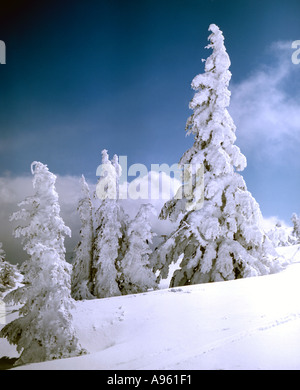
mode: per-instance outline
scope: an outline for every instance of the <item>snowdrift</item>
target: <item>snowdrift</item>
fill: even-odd
[[[190,369],[194,370],[209,369],[300,369],[300,248],[297,253],[298,246],[277,249],[288,259],[293,258],[291,264],[281,273],[232,281],[205,284],[167,289],[134,295],[86,301],[78,301],[73,312],[74,322],[81,345],[88,350],[90,354],[78,357],[16,367],[17,370],[62,369],[82,370],[87,369],[104,370],[137,369]],[[0,356],[14,357],[18,356],[14,348],[4,339],[0,339]],[[7,322],[16,316],[15,307],[8,307]]]

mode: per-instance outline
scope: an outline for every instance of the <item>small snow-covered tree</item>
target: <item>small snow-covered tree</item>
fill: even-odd
[[[293,225],[293,227],[292,236],[295,237],[296,242],[299,243],[300,241],[300,217],[295,213],[293,213],[291,218]]]
[[[121,254],[122,248],[122,242],[125,232],[126,223],[127,217],[117,198],[117,191],[116,187],[117,177],[117,158],[114,156],[113,164],[109,159],[107,150],[102,150],[102,173],[97,185],[96,191],[97,195],[101,200],[101,204],[96,213],[96,228],[94,241],[93,258],[93,264],[94,282],[93,293],[97,298],[102,298],[121,295],[117,280],[118,269],[117,269]]]
[[[267,234],[270,239],[276,248],[277,247],[286,246],[291,245],[291,239],[290,235],[289,228],[282,226],[281,222],[279,221],[278,221],[275,226],[274,228],[267,232]]]
[[[18,205],[23,208],[12,215],[11,220],[25,220],[25,226],[20,226],[16,228],[14,233],[16,237],[21,237],[24,244],[24,249],[30,257],[23,268],[25,272],[24,279],[24,286],[8,294],[5,298],[5,302],[25,303],[19,310],[20,317],[9,323],[1,330],[0,337],[6,337],[10,343],[15,344],[21,355],[15,364],[22,364],[80,355],[83,351],[78,342],[72,322],[71,310],[73,306],[73,301],[70,294],[70,277],[71,267],[65,260],[65,254],[64,239],[66,235],[70,236],[71,232],[60,216],[60,207],[58,201],[58,195],[55,188],[56,176],[49,172],[47,166],[39,162],[32,162],[31,169],[33,179],[34,195],[27,198]]]
[[[219,281],[265,274],[278,270],[280,266],[275,259],[276,253],[270,241],[262,230],[262,218],[259,206],[246,187],[244,180],[237,172],[243,170],[246,165],[246,158],[234,143],[236,138],[235,133],[236,128],[227,110],[230,102],[230,94],[228,87],[231,76],[229,69],[230,60],[225,48],[223,34],[217,26],[213,24],[208,28],[211,33],[208,48],[212,49],[212,53],[205,62],[205,73],[195,77],[192,82],[192,87],[196,92],[189,105],[193,112],[187,123],[188,134],[194,134],[195,140],[193,146],[185,152],[180,161],[180,165],[188,170],[183,181],[188,181],[188,191],[183,187],[183,199],[174,198],[165,204],[159,217],[175,219],[182,216],[177,229],[154,253],[151,260],[156,269],[160,269],[160,277],[167,278],[169,266],[172,262],[176,263],[179,257],[182,256],[180,270],[176,270],[171,281],[171,286],[194,284],[213,281]]]
[[[93,216],[92,203],[91,201],[89,187],[83,175],[80,181],[81,185],[81,196],[79,200],[77,209],[79,213],[81,222],[80,241],[76,248],[71,281],[71,291],[73,299],[89,299],[93,298],[92,292],[92,276],[93,246]]]
[[[21,274],[18,272],[17,267],[9,263],[5,260],[6,255],[4,250],[3,249],[3,245],[0,241],[0,296],[5,292],[12,289],[16,287],[16,283],[21,280]]]
[[[156,277],[149,263],[149,256],[151,253],[150,245],[152,241],[154,234],[151,227],[150,220],[150,213],[155,214],[155,208],[150,204],[143,204],[140,208],[136,216],[129,224],[126,233],[126,238],[124,244],[126,247],[124,256],[120,262],[120,268],[118,276],[118,282],[122,295],[123,295],[143,292],[156,287]]]

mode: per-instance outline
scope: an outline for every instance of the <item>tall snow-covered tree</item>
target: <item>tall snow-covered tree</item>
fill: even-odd
[[[197,75],[192,82],[192,87],[196,92],[189,105],[193,113],[188,120],[186,128],[187,132],[194,135],[194,144],[181,158],[180,165],[188,171],[189,190],[182,192],[189,195],[180,199],[173,198],[165,204],[160,214],[160,218],[170,218],[174,220],[183,215],[176,230],[155,252],[151,260],[156,269],[161,269],[160,277],[167,278],[170,264],[182,256],[180,269],[176,270],[171,281],[171,286],[195,284],[206,282],[219,281],[265,274],[276,271],[280,268],[273,246],[263,231],[261,223],[262,218],[259,206],[246,187],[244,180],[236,171],[242,171],[246,165],[246,158],[234,143],[236,139],[235,132],[236,128],[230,115],[227,110],[230,102],[230,93],[228,87],[231,76],[229,69],[230,60],[225,48],[223,34],[217,26],[213,24],[208,28],[210,32],[208,49],[212,49],[212,53],[205,62],[205,73]],[[200,190],[202,185],[202,195]]]
[[[156,286],[156,277],[150,265],[149,258],[151,251],[150,247],[154,234],[151,227],[150,220],[151,213],[155,215],[155,210],[151,204],[143,204],[140,208],[136,216],[129,224],[126,233],[126,238],[124,244],[126,247],[124,256],[120,263],[120,268],[118,276],[118,281],[120,289],[123,295],[144,292]]]
[[[46,165],[39,162],[32,162],[31,169],[33,179],[34,195],[27,198],[18,205],[23,208],[11,216],[11,220],[23,220],[25,225],[17,227],[14,233],[15,237],[21,237],[25,250],[29,256],[29,260],[23,268],[25,272],[24,279],[24,286],[8,294],[5,298],[6,302],[12,301],[23,304],[19,311],[19,318],[9,323],[1,330],[0,337],[6,337],[10,343],[15,344],[19,353],[22,353],[15,364],[22,364],[80,355],[83,351],[79,344],[72,322],[71,310],[73,306],[73,301],[70,294],[70,277],[71,267],[65,260],[65,253],[64,240],[66,235],[70,236],[71,232],[60,216],[60,207],[58,201],[58,195],[55,188],[56,176],[49,171]]]
[[[118,263],[122,254],[122,242],[125,232],[126,223],[127,217],[117,198],[116,184],[117,178],[117,158],[114,156],[113,164],[109,159],[107,150],[102,150],[102,174],[98,182],[96,190],[98,196],[102,200],[96,214],[96,228],[94,241],[93,258],[93,264],[94,282],[93,293],[96,297],[101,298],[121,295],[117,280],[118,276]]]
[[[92,276],[93,248],[93,213],[89,187],[83,175],[80,181],[81,185],[81,196],[79,200],[77,209],[79,213],[81,222],[80,241],[76,248],[71,280],[71,291],[73,299],[89,299],[93,298],[92,292]]]
[[[0,241],[0,298],[2,294],[2,293],[6,292],[11,289],[16,287],[16,283],[21,280],[21,274],[18,272],[17,267],[11,264],[5,260],[6,255],[4,250],[3,249],[3,245]]]

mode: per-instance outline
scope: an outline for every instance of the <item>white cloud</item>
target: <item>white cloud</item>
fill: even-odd
[[[299,89],[295,88],[295,79],[299,77],[300,67],[293,64],[291,60],[291,42],[275,42],[270,46],[269,53],[271,65],[262,67],[250,75],[246,80],[231,86],[232,96],[229,110],[237,127],[237,142],[246,156],[251,155],[251,159],[270,161],[275,164],[292,163],[298,155],[300,144],[300,94]]]
[[[276,224],[280,223],[280,225],[284,228],[290,228],[290,226],[286,224],[286,222],[276,216],[272,216],[267,218],[264,217],[262,221],[262,226],[265,232],[269,232],[271,230],[275,228]]]

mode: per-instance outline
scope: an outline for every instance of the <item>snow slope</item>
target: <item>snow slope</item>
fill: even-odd
[[[279,274],[224,282],[205,284],[155,291],[142,294],[87,301],[78,301],[73,313],[75,326],[82,346],[88,350],[89,354],[78,357],[17,367],[16,369],[77,369],[228,369],[300,369],[300,250],[296,253],[298,246],[277,249],[287,258],[291,258],[295,254],[292,264]],[[0,356],[17,356],[15,351],[4,339],[0,339]],[[8,320],[15,314],[8,314]]]

